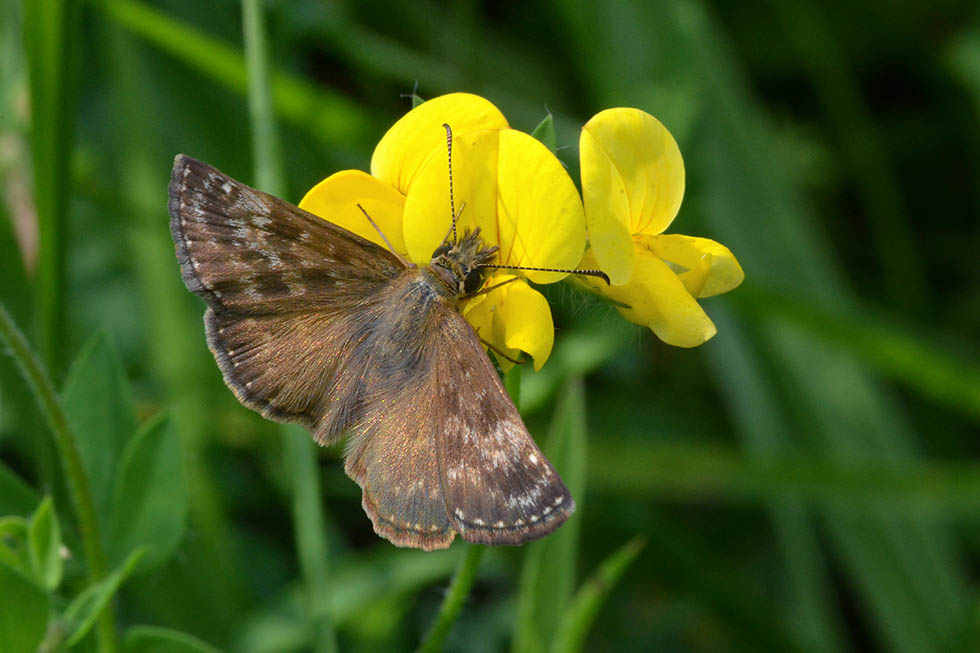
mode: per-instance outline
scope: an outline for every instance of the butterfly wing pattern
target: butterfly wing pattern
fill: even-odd
[[[310,429],[319,442],[329,445],[354,418],[353,399],[339,392],[327,397],[324,388],[344,388],[350,373],[346,355],[364,335],[363,323],[377,312],[376,292],[404,269],[392,255],[357,236],[278,199],[255,190],[194,159],[181,155],[176,158],[170,188],[171,230],[185,286],[208,303],[205,319],[207,340],[227,384],[243,404],[275,421],[298,422]]]
[[[474,331],[458,311],[458,300],[441,293],[425,268],[404,265],[388,251],[284,201],[251,188],[192,158],[177,156],[170,187],[171,228],[185,285],[204,299],[207,340],[227,384],[243,404],[273,420],[302,423],[320,444],[331,444],[348,433],[345,470],[362,488],[362,503],[377,533],[395,544],[431,550],[449,547],[457,532],[468,541],[492,544],[517,544],[549,534],[571,514],[575,504],[561,480],[533,441]]]

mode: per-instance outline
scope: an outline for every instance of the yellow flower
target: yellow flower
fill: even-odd
[[[662,341],[675,346],[692,347],[702,344],[716,334],[716,328],[695,299],[727,292],[740,284],[745,275],[732,253],[725,246],[708,239],[661,233],[670,226],[679,209],[685,188],[684,163],[674,138],[657,119],[638,109],[618,108],[600,112],[583,127],[580,140],[582,190],[590,247],[580,267],[598,267],[610,276],[611,286],[587,277],[583,282],[624,306],[618,309],[627,320],[651,328]]]
[[[459,235],[480,226],[483,243],[500,247],[495,264],[503,266],[572,269],[580,262],[585,245],[585,221],[580,196],[562,165],[547,148],[531,136],[512,129],[496,107],[481,97],[460,92],[431,99],[407,113],[382,137],[372,157],[370,174],[354,170],[340,171],[317,184],[303,199],[299,206],[383,247],[387,247],[358,208],[358,202],[386,235],[394,250],[416,265],[427,265],[451,227],[450,190],[444,122],[453,129],[452,174],[454,202],[460,216],[456,227]],[[552,351],[554,331],[550,309],[544,297],[526,282],[553,283],[567,276],[562,273],[489,269],[483,288],[493,290],[464,300],[463,313],[483,340],[513,359],[524,352],[533,358],[535,369],[540,369]]]

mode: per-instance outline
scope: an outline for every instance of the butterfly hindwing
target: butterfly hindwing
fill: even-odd
[[[435,384],[447,402],[444,435],[440,440],[440,472],[449,521],[467,541],[489,544],[519,544],[548,534],[564,522],[574,509],[574,501],[557,473],[533,440],[476,335],[462,316],[455,314],[447,317],[447,331],[454,332],[453,346],[443,348],[440,353],[444,360],[438,367],[440,377]]]
[[[441,549],[450,544],[456,531],[469,541],[492,544],[518,544],[549,533],[563,523],[575,507],[571,496],[528,432],[471,326],[449,302],[434,301],[421,311],[417,298],[407,299],[415,312],[404,311],[420,327],[414,346],[390,355],[411,368],[411,375],[396,381],[400,387],[391,388],[392,374],[369,375],[363,417],[349,443],[346,470],[363,488],[363,503],[378,533],[399,545]],[[385,361],[374,358],[371,369],[385,369]]]
[[[208,303],[205,321],[208,341],[228,385],[243,403],[273,420],[302,422],[323,444],[335,440],[346,425],[356,418],[354,386],[347,377],[358,362],[350,360],[378,312],[378,291],[405,268],[389,252],[291,204],[251,188],[198,161],[182,155],[176,158],[170,188],[171,228],[185,285]]]

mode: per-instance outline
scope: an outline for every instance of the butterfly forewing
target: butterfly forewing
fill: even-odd
[[[551,533],[575,507],[562,481],[531,438],[474,331],[460,313],[457,292],[429,267],[404,266],[392,253],[281,200],[251,188],[194,159],[177,156],[170,188],[171,227],[185,284],[208,303],[205,320],[208,341],[226,381],[242,403],[275,420],[302,422],[324,445],[349,431],[345,471],[363,488],[362,502],[378,533],[398,545],[430,550],[448,547],[457,532],[469,541],[493,544],[517,544]]]
[[[320,310],[335,311],[356,306],[369,295],[364,290],[390,280],[404,268],[394,256],[377,245],[279,199],[256,190],[199,161],[180,154],[175,161],[169,192],[171,227],[184,280],[189,289],[203,297],[212,308],[251,314],[276,314]]]
[[[273,420],[302,422],[322,443],[332,442],[353,419],[353,384],[346,382],[357,361],[350,361],[378,309],[377,292],[404,268],[390,253],[365,240],[281,200],[251,188],[198,161],[182,155],[176,158],[170,188],[171,228],[185,285],[208,303],[205,321],[208,341],[228,385],[243,403]]]

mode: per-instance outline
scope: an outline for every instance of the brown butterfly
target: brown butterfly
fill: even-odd
[[[228,386],[244,405],[275,421],[302,423],[320,445],[330,445],[348,432],[345,471],[362,487],[362,504],[378,533],[398,546],[439,549],[448,547],[457,533],[470,542],[516,545],[546,535],[565,522],[575,504],[561,479],[530,436],[475,331],[460,313],[461,299],[482,286],[484,269],[497,250],[483,246],[478,230],[457,239],[454,230],[425,266],[413,265],[381,247],[282,200],[253,189],[190,157],[177,155],[169,189],[170,224],[184,283],[207,303],[205,322],[207,340]]]

